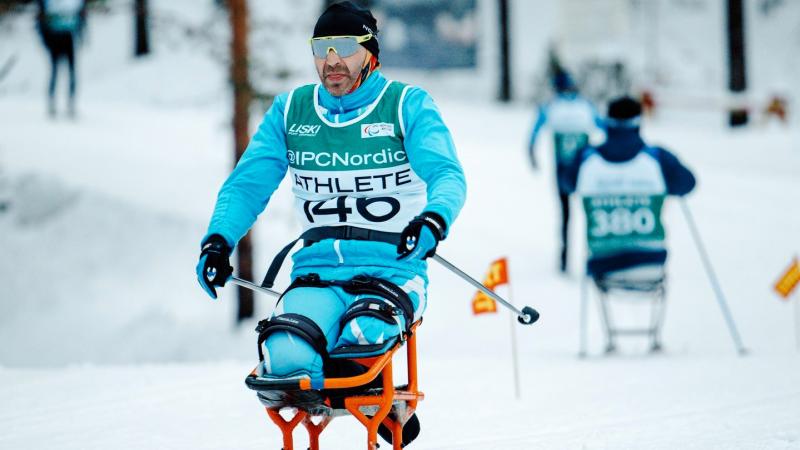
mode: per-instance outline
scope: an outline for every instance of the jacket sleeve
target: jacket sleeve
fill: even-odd
[[[529,151],[532,155],[534,153],[535,143],[539,133],[546,123],[547,121],[547,105],[543,105],[538,108],[537,118],[530,136],[529,143]]]
[[[696,180],[693,174],[687,167],[683,165],[675,155],[663,148],[659,148],[658,160],[665,180],[667,190],[667,194],[672,195],[682,196],[687,194],[693,190],[696,184]]]
[[[412,169],[427,185],[427,204],[423,211],[436,213],[444,219],[449,229],[463,206],[466,196],[466,184],[463,171],[457,157],[454,143],[451,135],[431,97],[422,88],[410,87],[406,93],[401,109],[404,126],[404,144]]]
[[[205,239],[212,234],[221,234],[232,247],[246,234],[258,216],[265,208],[271,196],[286,174],[288,167],[286,138],[284,116],[287,94],[283,94],[275,98],[272,105],[233,171],[220,189],[214,210]]]

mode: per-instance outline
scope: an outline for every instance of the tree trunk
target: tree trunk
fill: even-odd
[[[744,125],[748,122],[748,114],[747,107],[741,104],[741,95],[746,91],[747,85],[746,81],[745,46],[744,5],[742,0],[727,0],[727,36],[729,71],[729,89],[734,95],[734,104],[729,112],[729,123],[732,127]]]
[[[511,91],[511,77],[510,58],[509,35],[509,4],[508,0],[499,0],[500,42],[500,81],[499,100],[505,102],[510,101],[512,96]]]
[[[230,76],[233,87],[233,118],[232,122],[234,134],[235,158],[237,163],[247,147],[249,140],[248,124],[249,120],[249,108],[252,96],[248,73],[248,48],[247,44],[248,30],[248,16],[246,0],[228,0],[228,6],[231,31],[231,53]],[[237,249],[237,263],[240,277],[249,280],[253,280],[252,257],[252,231],[239,242]],[[254,298],[252,290],[238,287],[238,302],[237,323],[254,315]]]
[[[148,4],[147,0],[135,0],[134,4],[135,26],[135,56],[140,57],[149,54],[150,50],[149,39],[148,8]]]

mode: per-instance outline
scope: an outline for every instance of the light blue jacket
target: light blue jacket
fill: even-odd
[[[221,234],[232,247],[243,237],[266,206],[288,169],[286,134],[284,114],[288,93],[277,96],[233,172],[221,187],[206,237],[212,234]],[[451,135],[431,97],[422,89],[413,87],[408,90],[403,102],[403,116],[406,122],[404,144],[411,167],[427,185],[427,204],[424,210],[437,213],[445,220],[449,228],[456,218],[465,200],[466,184]],[[354,92],[341,97],[334,97],[324,89],[319,90],[319,104],[328,110],[326,118],[333,122],[344,122],[362,113],[377,97],[388,80],[377,70]],[[295,237],[286,236],[288,242]]]
[[[594,127],[604,129],[604,123],[596,109],[590,101],[574,92],[566,92],[560,94],[553,100],[539,107],[536,121],[532,130],[529,142],[529,150],[533,151],[538,136],[542,128],[549,124],[554,132],[581,132],[590,134]],[[557,114],[553,118],[551,112],[554,108],[565,114]]]

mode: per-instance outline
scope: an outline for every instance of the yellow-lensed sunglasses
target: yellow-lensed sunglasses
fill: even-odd
[[[312,48],[312,52],[316,58],[323,59],[327,58],[328,53],[332,50],[341,57],[346,57],[351,56],[357,52],[360,44],[373,38],[372,33],[360,36],[331,36],[311,38],[310,43]]]

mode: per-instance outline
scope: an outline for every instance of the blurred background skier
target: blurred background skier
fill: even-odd
[[[85,0],[37,0],[38,7],[37,26],[44,45],[49,54],[51,71],[48,87],[48,113],[51,117],[56,115],[56,101],[55,96],[58,73],[59,61],[66,60],[69,76],[67,112],[71,117],[75,117],[76,71],[76,55],[77,45],[85,25],[86,11]]]
[[[368,356],[384,353],[425,311],[427,282],[427,257],[434,255],[438,242],[445,238],[465,199],[465,181],[451,136],[430,96],[421,89],[385,79],[380,70],[376,20],[369,11],[345,1],[328,7],[317,20],[310,46],[321,83],[305,85],[277,97],[238,164],[221,189],[206,236],[202,240],[197,275],[201,285],[213,299],[232,274],[229,256],[264,208],[288,170],[291,178],[297,215],[302,226],[304,246],[293,255],[292,285],[287,289],[271,321],[261,330],[259,376],[267,379],[308,378],[315,387],[336,361],[328,354]],[[352,292],[345,285],[356,278],[392,287],[381,295]],[[270,333],[269,326],[283,318],[298,330]],[[407,436],[405,427],[403,441],[410,441],[415,435]]]
[[[556,187],[561,211],[561,227],[560,231],[561,243],[558,268],[562,273],[567,271],[568,255],[568,227],[570,214],[569,197],[564,184],[564,174],[573,161],[577,152],[589,144],[591,134],[597,129],[602,127],[602,120],[591,102],[580,95],[573,79],[564,69],[558,68],[552,77],[552,85],[556,95],[554,99],[539,107],[536,121],[531,134],[528,149],[530,162],[535,171],[540,167],[536,154],[536,142],[542,129],[547,126],[552,130],[553,136]]]
[[[626,195],[643,196],[686,195],[694,189],[696,181],[691,171],[681,163],[675,155],[664,148],[648,145],[640,136],[642,105],[631,97],[622,97],[611,101],[605,123],[607,136],[606,141],[597,147],[587,147],[579,151],[572,165],[566,170],[564,178],[567,193],[576,193],[584,197],[593,196]],[[662,269],[667,257],[663,229],[660,224],[660,210],[652,212],[653,222],[646,233],[636,233],[633,226],[611,223],[607,227],[622,243],[609,252],[590,252],[587,264],[587,274],[599,282],[608,275],[645,267],[654,267],[658,272]]]

